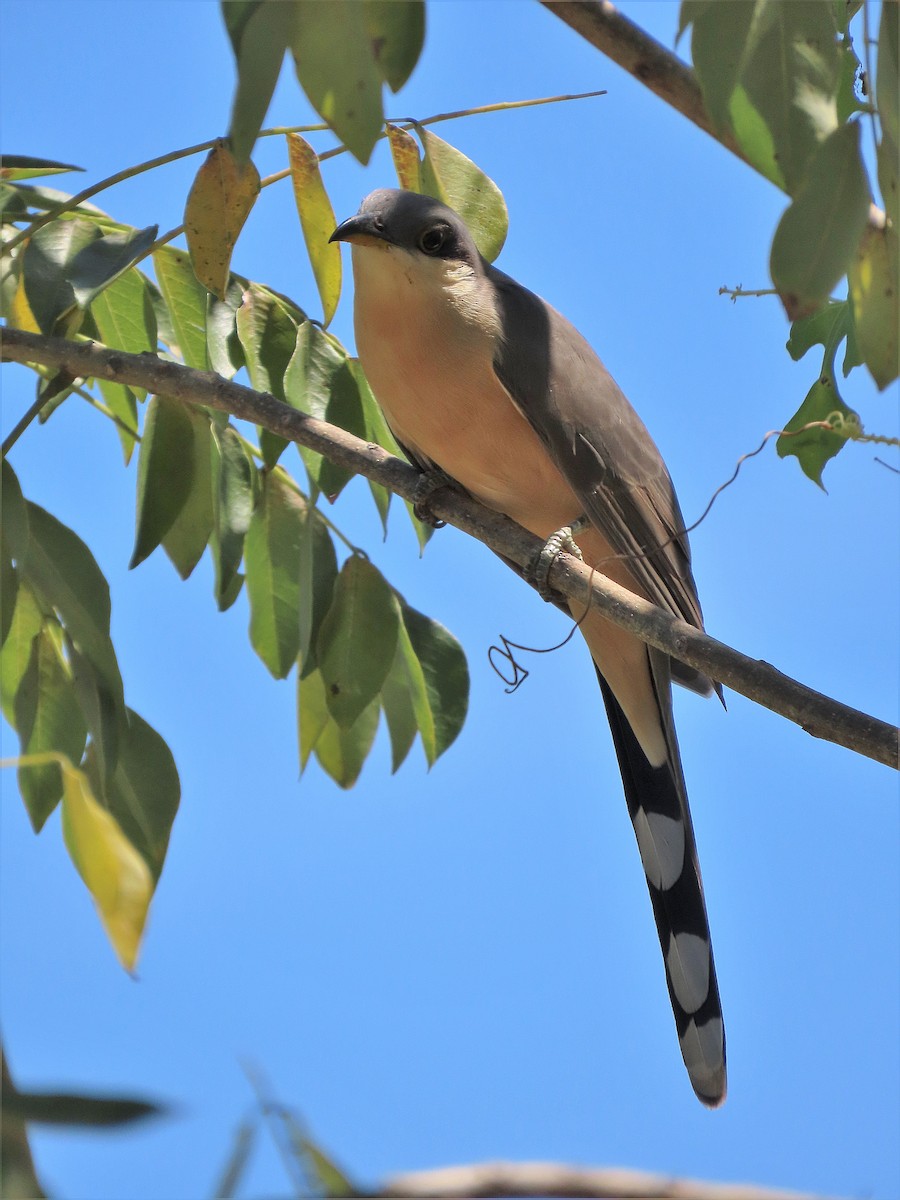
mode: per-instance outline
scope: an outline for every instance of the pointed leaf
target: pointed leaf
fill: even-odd
[[[317,641],[317,660],[325,685],[329,712],[342,729],[349,729],[379,693],[392,662],[395,651],[399,619],[392,592],[381,574],[371,563],[357,555],[351,555],[344,564],[336,582],[332,604],[322,623]]]
[[[346,1198],[362,1195],[361,1189],[339,1168],[334,1159],[308,1137],[300,1123],[289,1110],[284,1110],[280,1116],[287,1130],[290,1146],[308,1180],[315,1195],[327,1198]]]
[[[243,301],[236,315],[236,328],[246,359],[246,364],[252,387],[257,391],[270,393],[280,400],[286,401],[284,377],[295,347],[298,325],[284,304],[269,290],[255,284],[251,284],[243,293]],[[286,440],[265,430],[260,430],[260,444],[266,467],[273,467],[287,444]]]
[[[332,538],[327,526],[314,504],[307,502],[304,515],[299,560],[299,634],[298,657],[300,674],[306,676],[316,667],[316,647],[319,630],[323,620],[331,605],[338,573],[336,555]]]
[[[69,164],[65,164],[47,159],[22,155],[12,155],[4,154],[0,166],[0,179],[7,180],[19,180],[75,171],[83,172],[83,168]]]
[[[191,434],[189,447],[190,461],[190,488],[179,513],[162,539],[163,547],[182,579],[187,579],[199,561],[211,537],[214,525],[213,468],[213,445],[210,421],[207,413],[193,405],[186,405],[185,409],[190,424]]]
[[[867,223],[870,204],[869,187],[859,148],[860,125],[854,123],[839,128],[820,146],[813,159],[805,185],[781,218],[773,240],[770,263],[772,277],[790,319],[794,320],[813,311],[826,302],[831,291],[850,267],[860,238]]]
[[[197,174],[187,200],[184,224],[193,267],[198,280],[210,291],[222,299],[226,291],[232,254],[241,230],[252,208],[260,189],[259,174],[252,162],[241,163],[235,157],[225,139],[220,139],[210,152]]]
[[[358,385],[346,359],[332,377],[325,418],[328,422],[361,438],[366,436],[366,426]],[[315,480],[322,492],[333,501],[354,475],[350,470],[323,457]]]
[[[309,758],[326,726],[334,723],[329,713],[326,699],[325,686],[320,673],[314,669],[304,675],[298,671],[297,695],[298,729],[298,740],[301,774],[305,771]]]
[[[852,297],[854,325],[859,350],[878,387],[881,391],[897,378],[900,331],[900,308],[897,301],[900,288],[900,240],[896,229],[892,225],[881,229],[867,227],[860,242],[856,257],[849,271],[850,292]]]
[[[242,303],[244,288],[232,274],[223,301],[209,293],[206,327],[208,356],[211,369],[230,380],[245,364],[245,358],[236,327],[236,314]]]
[[[168,343],[171,350],[182,357],[187,366],[200,370],[208,370],[210,365],[206,347],[206,323],[207,293],[196,278],[187,252],[165,245],[154,252],[153,263],[160,290],[166,306],[177,344]],[[163,335],[162,322],[159,329]]]
[[[253,511],[253,478],[256,468],[248,456],[235,430],[230,425],[221,431],[213,431],[217,452],[214,457],[214,504],[215,522],[212,546],[216,570],[215,593],[219,609],[224,612],[237,597],[243,578],[238,573],[243,554],[244,538],[249,527]]]
[[[835,347],[847,332],[849,317],[849,307],[847,301],[837,302],[832,301],[810,314],[794,322],[786,347],[793,361],[799,361],[812,346],[820,344],[824,347]]]
[[[464,723],[468,706],[469,674],[465,656],[459,643],[446,628],[407,605],[402,603],[402,618],[413,648],[422,668],[431,712],[434,720],[435,738],[434,758],[439,757],[455,740]]]
[[[231,35],[237,64],[238,77],[229,132],[231,147],[238,162],[243,163],[248,160],[269,106],[281,69],[288,40],[292,12],[289,4],[271,0],[267,3],[240,5],[231,2],[221,5],[231,34],[233,20],[236,32]]]
[[[3,714],[8,723],[15,728],[16,720],[14,709],[15,698],[32,657],[32,647],[41,630],[44,618],[39,602],[25,580],[19,578],[15,603],[9,633],[0,652],[0,694]]]
[[[842,449],[847,440],[839,434],[822,428],[815,428],[791,437],[780,436],[775,444],[779,457],[796,456],[804,473],[822,488],[822,471],[827,462]],[[785,427],[785,432],[791,432],[813,422],[828,420],[832,413],[838,412],[844,417],[859,420],[856,416],[842,401],[836,391],[832,381],[826,374],[813,384],[800,408]]]
[[[896,229],[900,221],[900,196],[898,192],[898,172],[900,168],[900,65],[900,6],[895,2],[882,3],[878,43],[876,97],[882,135],[877,152],[878,179],[886,213]]]
[[[339,244],[328,241],[336,225],[335,214],[322,181],[317,153],[298,133],[288,133],[287,139],[293,191],[307,249],[323,309],[323,323],[327,328],[335,313],[341,290],[341,257]]]
[[[254,1120],[245,1120],[237,1128],[229,1155],[213,1193],[213,1200],[233,1200],[244,1177],[257,1136],[258,1127]],[[232,7],[230,3],[225,3],[224,8]]]
[[[383,120],[381,79],[373,57],[363,0],[332,0],[329,4],[305,3],[294,6],[294,24],[290,39],[298,80],[314,108],[356,158],[363,164],[367,163],[381,131]]]
[[[7,542],[12,557],[20,561],[27,555],[29,541],[29,532],[27,508],[18,479],[8,460],[3,458],[0,473],[2,477],[2,537]]]
[[[417,126],[425,152],[421,173],[423,190],[451,207],[467,224],[480,252],[488,262],[492,262],[502,250],[508,231],[508,213],[502,193],[494,182],[461,152],[425,128]]]
[[[371,702],[349,728],[343,728],[331,717],[327,722],[316,740],[315,754],[318,761],[327,774],[343,788],[348,789],[354,785],[371,748],[377,731],[380,710],[377,699]]]
[[[16,603],[19,583],[17,570],[12,562],[5,539],[3,539],[0,549],[0,649],[4,646],[11,630]]]
[[[101,336],[107,346],[136,354],[147,352],[155,353],[157,348],[157,325],[146,279],[138,269],[131,269],[99,293],[91,304],[91,312]],[[141,389],[135,389],[142,398],[146,393]]]
[[[83,248],[100,237],[101,232],[96,225],[85,219],[75,218],[70,220],[53,222],[36,231],[29,239],[22,257],[24,295],[31,313],[41,332],[51,334],[57,331],[59,322],[78,305],[70,277],[72,263]]]
[[[155,396],[150,401],[144,426],[138,465],[135,545],[128,569],[136,567],[154,551],[171,528],[182,510],[191,490],[193,466],[193,426],[185,404],[179,400],[166,396]]]
[[[245,540],[244,554],[247,593],[250,605],[250,640],[255,650],[275,678],[285,678],[293,666],[298,654],[300,637],[300,563],[305,524],[305,502],[281,471],[276,470],[267,473]]]
[[[132,267],[136,260],[143,257],[155,240],[158,233],[158,226],[152,226],[145,229],[124,233],[107,233],[89,243],[75,257],[70,266],[70,278],[75,298],[80,307],[87,308],[100,293]]]
[[[421,162],[418,145],[411,135],[397,126],[387,123],[386,128],[393,161],[399,184],[402,189],[418,192],[422,192],[421,171]]]
[[[62,655],[59,632],[47,625],[33,641],[31,660],[18,689],[15,700],[15,726],[19,735],[22,755],[38,755],[45,751],[58,751],[76,765],[80,762],[85,746],[87,731],[77,700],[70,670]],[[61,797],[63,788],[58,764],[51,762],[19,769],[19,785],[34,831],[39,832]]]
[[[417,732],[421,733],[423,746],[428,764],[432,765],[436,757],[435,727],[423,670],[408,634],[405,624],[400,622],[395,656],[382,689],[382,702],[390,735],[392,750],[392,772],[396,772],[406,757]]]
[[[126,467],[130,462],[134,448],[137,443],[138,432],[137,409],[137,399],[131,387],[107,380],[97,380],[105,405],[117,420],[114,425],[121,444]]]
[[[96,801],[84,772],[68,766],[62,766],[64,792],[62,806],[62,820],[64,840],[75,867],[94,899],[104,928],[122,965],[130,972],[136,962],[153,888],[150,872],[142,857],[125,836],[116,820]]]
[[[367,28],[377,69],[384,80],[396,94],[407,81],[421,55],[425,34],[425,0],[365,0]]]

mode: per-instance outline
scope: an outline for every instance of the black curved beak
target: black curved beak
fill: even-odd
[[[358,213],[339,224],[329,238],[329,242],[353,242],[360,241],[366,238],[374,238],[384,241],[389,241],[384,231],[382,221],[371,213]]]

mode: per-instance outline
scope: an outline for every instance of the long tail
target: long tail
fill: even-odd
[[[611,689],[598,671],[623,781],[626,799],[640,850],[665,964],[667,983],[683,1058],[696,1094],[704,1104],[714,1108],[723,1102],[726,1092],[725,1034],[697,852],[672,716],[669,665],[665,656],[650,650],[650,666],[669,758],[660,767],[651,766]]]

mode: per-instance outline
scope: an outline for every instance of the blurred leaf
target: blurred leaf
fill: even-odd
[[[849,270],[849,282],[853,308],[854,326],[859,350],[878,388],[882,390],[897,378],[900,330],[900,308],[898,304],[898,288],[900,284],[900,244],[897,231],[893,226],[878,229],[868,226],[864,232],[854,261]]]
[[[376,66],[381,76],[394,93],[398,92],[407,81],[417,63],[423,47],[425,34],[425,0],[365,0],[365,11],[368,33]]]
[[[256,505],[245,540],[244,554],[247,593],[250,605],[250,641],[257,653],[275,678],[285,678],[293,666],[298,654],[300,637],[300,561],[304,530],[305,502],[282,472],[275,470],[264,474],[262,492]]]
[[[860,157],[858,123],[840,127],[820,146],[813,159],[805,185],[783,215],[774,235],[770,260],[771,275],[790,319],[795,320],[826,303],[832,289],[848,270],[868,219],[870,196],[866,173]]]
[[[3,1103],[4,1116],[12,1115],[31,1122],[64,1127],[105,1128],[122,1126],[165,1112],[161,1106],[152,1102],[135,1098],[44,1092],[17,1092],[11,1096],[4,1096]]]
[[[50,626],[44,626],[32,644],[31,660],[15,696],[15,727],[19,735],[22,756],[39,755],[45,751],[58,751],[76,765],[80,762],[88,733],[76,696],[71,672],[62,654],[58,629],[55,635]],[[34,831],[39,832],[64,792],[59,766],[53,761],[20,768],[18,774],[20,790]]]
[[[846,439],[837,433],[821,428],[816,428],[792,437],[780,436],[775,444],[779,457],[796,456],[804,473],[822,488],[822,471],[827,462],[843,448]],[[855,414],[845,405],[837,393],[832,379],[823,374],[812,386],[800,408],[784,428],[789,433],[813,422],[826,420],[836,411],[848,418],[854,418]]]
[[[0,1122],[0,1195],[6,1200],[46,1200],[46,1195],[37,1178],[24,1122],[12,1112],[9,1106],[17,1094],[15,1086],[9,1071],[5,1054],[0,1052],[2,1060],[2,1083],[0,1087],[0,1099],[2,1103],[2,1118]]]
[[[323,324],[327,327],[335,313],[341,290],[341,256],[339,244],[328,241],[337,222],[320,173],[318,156],[311,146],[298,134],[288,133],[287,140],[293,191],[306,246],[323,309]]]
[[[18,592],[18,574],[9,554],[6,540],[3,539],[0,549],[0,649],[5,644],[11,630]]]
[[[245,357],[236,328],[236,314],[242,303],[244,289],[233,274],[229,279],[224,300],[220,300],[212,294],[208,295],[206,327],[207,348],[210,368],[229,380],[245,365]]]
[[[750,37],[758,7],[756,0],[731,0],[726,4],[706,5],[692,17],[691,57],[703,94],[705,106],[715,126],[721,130],[729,125],[731,96],[739,81],[745,57],[754,48]]]
[[[793,361],[799,361],[812,346],[819,344],[825,347],[835,347],[847,332],[849,315],[847,302],[828,301],[823,307],[793,323],[786,347]]]
[[[844,124],[857,112],[863,111],[864,107],[857,94],[858,84],[862,67],[853,47],[853,41],[849,36],[839,41],[840,55],[840,73],[836,98],[837,118],[839,124]]]
[[[22,565],[24,575],[40,594],[44,601],[56,609],[68,634],[75,645],[91,663],[116,711],[124,712],[122,681],[109,633],[110,619],[110,604],[108,584],[88,548],[74,532],[37,505],[26,501],[30,533],[28,549]]]
[[[421,171],[421,162],[418,145],[410,134],[395,125],[387,123],[386,128],[393,161],[399,184],[402,189],[418,192],[422,192]]]
[[[101,921],[119,959],[125,969],[131,971],[135,965],[153,888],[150,872],[143,858],[125,836],[116,820],[96,801],[84,772],[62,764],[64,792],[62,804],[62,821],[64,841],[75,866],[97,905]]]
[[[355,722],[348,728],[342,728],[332,717],[326,722],[315,743],[315,755],[323,769],[342,788],[348,789],[354,785],[371,748],[377,731],[380,710],[377,698],[369,704]],[[313,673],[308,679],[315,679],[319,673]]]
[[[46,159],[28,156],[3,154],[0,164],[0,179],[9,180],[18,180],[70,172],[74,171],[83,172],[83,168]]]
[[[342,730],[348,730],[378,695],[392,663],[396,645],[399,618],[392,591],[381,574],[370,562],[354,554],[345,561],[336,581],[332,603],[321,625],[317,641],[317,661],[325,686],[329,711]]]
[[[233,1139],[231,1150],[213,1193],[213,1200],[232,1200],[241,1184],[257,1137],[258,1126],[254,1120],[245,1120],[238,1126]]]
[[[877,151],[877,163],[879,184],[886,212],[896,230],[900,222],[900,197],[898,193],[898,169],[900,165],[900,68],[897,63],[900,56],[900,8],[896,2],[882,3],[878,42],[876,98],[881,129],[881,138]]]
[[[8,543],[11,556],[20,562],[27,554],[29,542],[29,533],[27,508],[18,479],[8,460],[3,457],[0,472],[2,480],[2,536],[4,541]]]
[[[8,723],[14,728],[16,721],[14,710],[15,697],[31,660],[33,643],[39,634],[43,623],[43,614],[34,593],[25,580],[19,579],[9,633],[0,652],[0,692],[3,714]]]
[[[218,451],[214,458],[214,507],[215,521],[212,545],[216,570],[215,593],[220,612],[225,610],[236,600],[243,578],[238,571],[242,559],[244,539],[252,517],[254,501],[253,492],[253,478],[256,468],[248,456],[235,430],[230,425],[222,431],[214,430],[214,443]]]
[[[837,129],[836,97],[840,74],[840,53],[837,43],[837,26],[833,8],[829,3],[769,3],[763,14],[764,24],[742,73],[742,82],[753,105],[765,121],[771,133],[780,170],[790,194],[795,196],[806,180],[818,145]],[[715,5],[709,11],[720,11],[729,6]]]
[[[471,232],[480,252],[488,262],[493,262],[502,248],[508,232],[508,213],[502,193],[495,183],[470,160],[458,150],[425,128],[417,125],[417,129],[426,153],[421,168],[421,179],[424,192],[440,200],[449,206],[464,220]]]
[[[464,723],[468,707],[469,685],[469,674],[465,655],[459,643],[445,627],[401,601],[402,618],[413,648],[421,665],[435,730],[434,759],[429,759],[429,764],[441,755],[457,737]]]
[[[298,668],[301,675],[308,675],[316,665],[316,643],[322,622],[331,605],[338,572],[336,555],[332,538],[327,526],[314,504],[307,501],[304,514],[299,559],[299,622]]]
[[[69,220],[53,222],[34,232],[29,239],[22,256],[24,296],[41,333],[49,334],[59,333],[61,320],[77,307],[77,300],[70,276],[72,264],[80,251],[101,236],[101,231],[88,220],[77,218]]]
[[[161,735],[133,710],[128,710],[115,771],[104,779],[100,777],[101,767],[90,746],[85,771],[94,794],[103,797],[106,807],[131,846],[140,854],[155,884],[163,868],[171,830],[180,802],[180,784],[177,769],[170,749]]]
[[[199,561],[211,537],[214,525],[213,481],[212,476],[213,452],[212,433],[208,414],[194,405],[185,405],[191,432],[186,452],[190,455],[190,488],[179,513],[162,539],[162,546],[182,579],[187,579]]]
[[[187,200],[184,223],[192,264],[197,278],[208,290],[223,299],[226,291],[232,254],[241,230],[252,208],[260,189],[259,175],[252,162],[239,163],[224,139],[219,139],[198,171]]]
[[[293,6],[280,0],[240,4],[230,1],[222,4],[223,16],[230,35],[237,65],[238,77],[229,132],[230,145],[239,164],[248,160],[267,111],[279,76],[287,45]]]
[[[179,400],[166,396],[154,396],[148,405],[138,462],[135,544],[128,569],[136,567],[153,552],[170,530],[181,512],[191,492],[194,460],[193,447],[193,424],[186,405]]]
[[[291,1148],[316,1195],[327,1197],[338,1197],[351,1198],[362,1194],[360,1190],[324,1151],[309,1138],[298,1121],[289,1110],[282,1110],[281,1118],[286,1128]]]
[[[305,2],[295,5],[290,42],[298,79],[312,106],[354,156],[365,166],[381,132],[383,120],[381,82],[368,32],[366,6],[363,0],[332,0],[327,4]]]
[[[169,344],[171,350],[182,357],[186,365],[201,370],[208,370],[210,365],[206,345],[206,325],[207,293],[195,276],[187,252],[165,245],[153,253],[154,268],[161,293],[166,305],[176,339],[176,345]]]
[[[243,302],[236,315],[236,328],[246,359],[246,364],[252,387],[257,391],[270,393],[280,400],[286,401],[284,376],[293,353],[297,336],[297,323],[286,307],[273,292],[256,284],[252,284],[243,292]],[[260,445],[266,467],[273,467],[288,443],[284,438],[260,429]]]
[[[155,240],[158,233],[158,226],[152,226],[145,229],[122,233],[107,233],[84,246],[72,260],[69,274],[76,302],[83,308],[87,308],[102,291],[131,268],[135,261],[143,256]]]

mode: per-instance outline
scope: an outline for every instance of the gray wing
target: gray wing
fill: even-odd
[[[511,398],[544,442],[553,460],[584,506],[585,514],[619,554],[628,556],[628,568],[656,605],[702,629],[702,615],[690,563],[690,551],[681,512],[670,476],[660,453],[641,420],[589,344],[565,318],[545,302],[495,268],[485,268],[495,288],[503,332],[495,353],[494,370]],[[679,682],[708,693],[708,681],[695,670],[673,662],[673,672]]]

